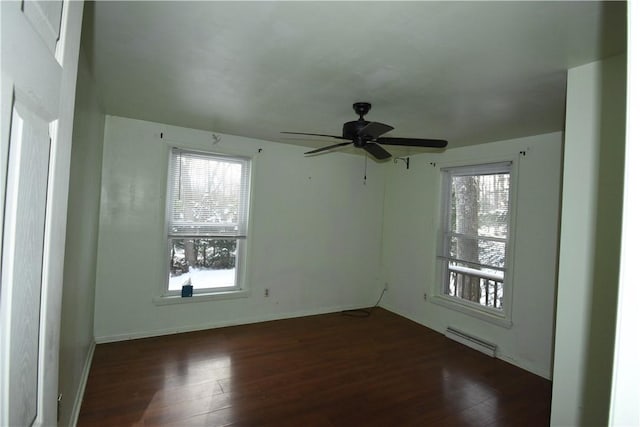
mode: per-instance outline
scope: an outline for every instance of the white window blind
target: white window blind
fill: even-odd
[[[454,168],[443,170],[448,182],[448,191],[445,243],[445,257],[482,267],[487,267],[502,271],[505,269],[505,261],[509,222],[510,162]]]
[[[245,239],[247,234],[249,190],[249,159],[243,158],[201,153],[172,148],[169,172],[169,182],[168,233],[170,237],[216,237]]]

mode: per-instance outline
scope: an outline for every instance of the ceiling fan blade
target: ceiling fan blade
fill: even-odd
[[[316,136],[329,137],[339,139],[345,139],[343,140],[350,139],[340,136],[331,135],[323,134],[307,133],[295,132],[280,132],[283,134],[305,135],[310,136]]]
[[[364,149],[370,154],[376,158],[376,159],[381,160],[387,159],[391,157],[391,154],[388,152],[383,148],[377,144],[375,143],[366,143],[362,148]]]
[[[348,141],[350,142],[345,142],[336,144],[329,146],[324,147],[304,153],[305,155],[318,153],[321,152],[333,149],[339,147],[351,144],[352,142]]]
[[[371,122],[358,131],[358,135],[364,137],[368,137],[372,139],[376,139],[381,135],[395,129],[391,126],[387,125],[383,123],[375,122]]]
[[[391,145],[422,147],[442,148],[446,147],[448,143],[446,140],[434,139],[403,138],[387,137],[380,137],[382,138],[377,138],[376,142],[380,144]]]

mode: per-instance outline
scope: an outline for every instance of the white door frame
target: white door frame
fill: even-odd
[[[623,210],[623,220],[621,236],[621,254],[616,334],[609,423],[613,426],[623,426],[640,425],[640,368],[638,364],[640,357],[640,345],[637,328],[640,323],[640,312],[637,307],[640,296],[640,288],[637,277],[638,244],[640,240],[640,197],[638,191],[640,180],[640,124],[637,119],[640,115],[640,80],[637,76],[640,72],[640,4],[630,1],[627,5],[628,9],[627,58],[627,122]]]

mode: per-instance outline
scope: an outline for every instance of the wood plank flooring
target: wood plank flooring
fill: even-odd
[[[78,426],[123,426],[146,425],[189,426],[549,426],[551,391],[550,382],[497,359],[493,359],[450,340],[438,333],[377,307],[369,317],[349,317],[339,313],[276,321],[153,338],[97,345],[78,422]]]

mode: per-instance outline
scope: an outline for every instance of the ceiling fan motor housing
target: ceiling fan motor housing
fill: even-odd
[[[361,119],[360,120],[352,121],[344,123],[343,128],[342,136],[349,139],[353,141],[356,147],[360,147],[366,143],[366,139],[359,136],[359,131],[371,122]]]
[[[371,104],[367,102],[355,102],[352,107],[356,114],[359,115],[359,120],[347,122],[343,124],[343,137],[346,138],[351,139],[356,147],[362,148],[371,138],[365,138],[359,135],[360,130],[369,124],[370,122],[365,120],[364,117],[371,109]]]

